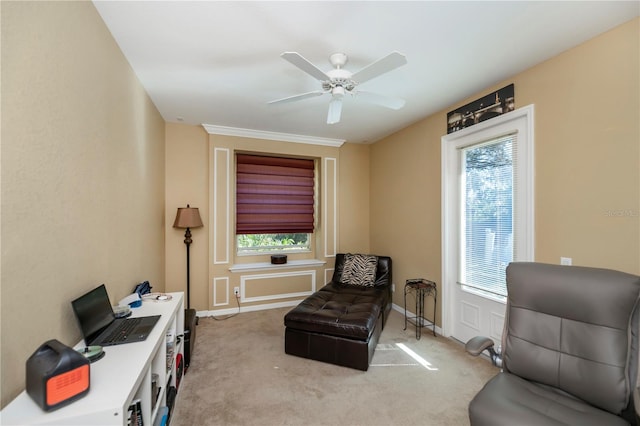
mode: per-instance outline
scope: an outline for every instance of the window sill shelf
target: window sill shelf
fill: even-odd
[[[317,259],[305,259],[301,260],[291,260],[284,264],[272,264],[268,262],[237,264],[232,265],[229,269],[230,272],[243,272],[252,271],[275,270],[287,269],[305,267],[319,267],[325,265],[327,262]]]

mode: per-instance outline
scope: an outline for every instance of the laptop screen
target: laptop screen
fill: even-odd
[[[100,332],[114,320],[114,315],[107,293],[105,285],[101,285],[80,297],[72,301],[72,306],[87,345],[91,344],[88,340],[93,340],[96,334]]]

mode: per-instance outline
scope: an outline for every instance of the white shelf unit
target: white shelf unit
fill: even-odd
[[[25,391],[4,408],[0,414],[0,423],[4,425],[28,425],[47,424],[70,425],[127,425],[128,409],[130,404],[137,399],[141,399],[142,415],[144,426],[153,426],[161,407],[166,406],[167,388],[176,384],[175,361],[178,354],[184,354],[184,301],[182,292],[170,293],[172,300],[144,300],[141,307],[132,309],[132,317],[155,315],[161,315],[148,338],[142,342],[104,347],[105,356],[90,365],[90,391],[86,396],[66,406],[50,412],[43,411]],[[174,337],[174,354],[169,368],[167,368],[167,333]],[[152,400],[152,374],[158,374],[158,385],[161,388],[154,408]],[[83,340],[76,347],[84,347]]]

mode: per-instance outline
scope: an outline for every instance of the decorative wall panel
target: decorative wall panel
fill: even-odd
[[[316,288],[316,273],[313,269],[307,271],[285,272],[278,273],[247,275],[240,276],[241,296],[241,302],[260,302],[264,301],[297,297],[305,297],[313,293]]]
[[[323,211],[322,218],[324,234],[324,243],[325,257],[332,257],[336,255],[337,247],[337,230],[338,226],[337,209],[337,158],[326,157],[324,159],[322,192],[323,190]]]
[[[225,264],[229,263],[230,234],[230,210],[229,212],[231,190],[230,187],[230,153],[228,149],[222,148],[214,148],[212,159],[213,180],[212,185],[213,190],[212,205],[212,222],[210,238],[213,254],[213,258],[214,264]]]
[[[212,291],[213,297],[212,305],[215,307],[229,305],[230,301],[230,297],[229,278],[227,277],[218,277],[213,279]]]

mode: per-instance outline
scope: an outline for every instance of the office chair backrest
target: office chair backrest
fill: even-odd
[[[507,267],[508,301],[503,353],[505,370],[526,379],[558,388],[609,412],[619,414],[628,406],[638,373],[638,307],[640,292],[640,279],[636,276],[612,270],[582,267],[516,262]]]

